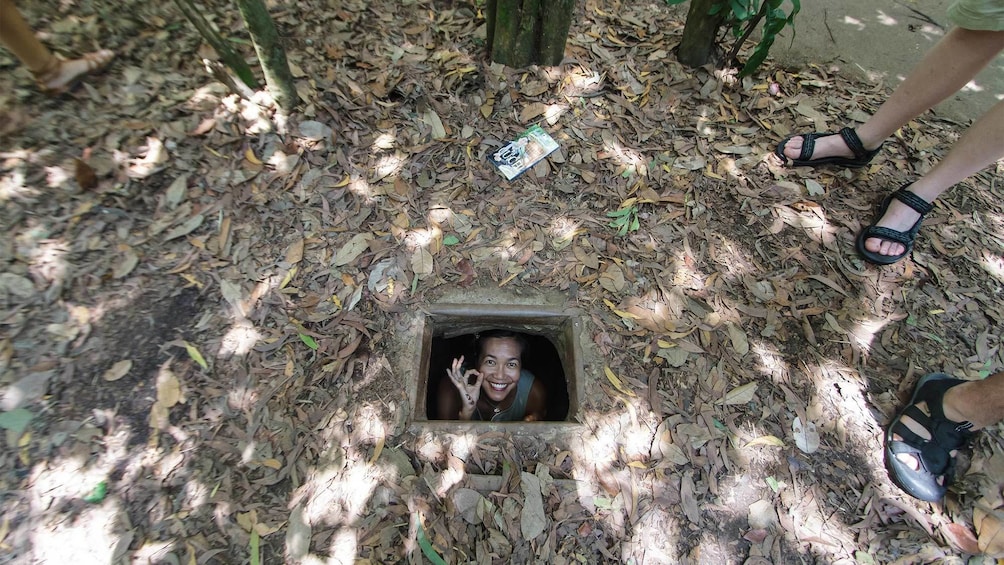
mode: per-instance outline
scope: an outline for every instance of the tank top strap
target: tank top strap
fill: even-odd
[[[496,415],[492,420],[501,421],[521,421],[525,417],[527,402],[535,377],[532,373],[522,368],[517,387],[516,396],[510,407]]]

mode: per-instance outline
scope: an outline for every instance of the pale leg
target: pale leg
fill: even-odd
[[[1004,101],[998,103],[971,126],[943,159],[925,175],[913,183],[909,190],[931,203],[946,190],[1004,156]],[[919,214],[899,201],[894,199],[883,217],[877,225],[901,231],[907,231],[919,218]],[[864,243],[867,250],[884,255],[897,255],[905,251],[901,244],[869,237]]]
[[[866,149],[874,149],[898,129],[913,119],[961,89],[1004,48],[1004,32],[967,30],[962,28],[954,28],[932,48],[869,120],[857,128],[856,132]],[[817,140],[812,159],[836,155],[848,157],[854,156],[838,135]],[[798,158],[802,143],[802,137],[794,137],[785,145],[784,154],[793,159]]]

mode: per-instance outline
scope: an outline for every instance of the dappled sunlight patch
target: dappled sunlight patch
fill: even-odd
[[[876,18],[878,23],[885,26],[893,27],[899,24],[898,20],[894,17],[888,14],[883,10],[877,10]]]
[[[252,386],[246,383],[241,384],[235,383],[232,389],[227,393],[228,405],[233,409],[245,411],[251,411],[255,409],[260,393],[257,387]]]
[[[70,267],[68,257],[70,249],[66,242],[60,239],[41,240],[31,254],[29,272],[33,274],[36,281],[44,281],[62,287],[69,273]]]
[[[47,518],[36,516],[31,536],[36,563],[115,563],[126,553],[134,535],[126,530],[126,525],[122,520],[124,512],[119,499],[108,499],[100,505],[86,506],[76,518],[51,516]],[[168,547],[174,545],[172,541],[155,545]]]
[[[365,462],[347,461],[344,469],[332,469],[310,479],[313,486],[304,514],[312,524],[345,525],[354,525],[363,514],[368,501],[381,479],[383,473],[380,468]]]
[[[782,222],[790,226],[801,229],[810,238],[828,247],[835,246],[838,228],[827,220],[826,216],[821,207],[814,205],[805,205],[797,209],[793,206],[774,206],[774,212]]]
[[[989,274],[1000,282],[1004,283],[1004,256],[992,254],[988,250],[984,250],[980,262],[981,267]]]
[[[217,356],[225,358],[235,355],[243,356],[248,354],[258,342],[262,339],[262,335],[248,319],[240,319],[232,326],[222,338]]]
[[[752,345],[751,350],[756,356],[758,362],[757,368],[760,373],[769,377],[775,383],[786,383],[790,381],[789,370],[788,364],[778,349],[776,345],[758,340]]]
[[[717,246],[712,245],[709,239],[709,252],[718,266],[718,271],[728,282],[734,282],[748,275],[753,275],[760,272],[760,267],[748,258],[754,256],[747,247],[723,235],[716,234],[719,242]]]
[[[564,96],[573,97],[583,97],[593,93],[597,93],[601,91],[603,87],[603,76],[597,72],[585,67],[577,67],[567,71],[562,81],[561,91]]]
[[[46,167],[45,166],[46,178],[46,186],[49,188],[59,188],[67,186],[73,177],[73,173],[64,166],[60,165],[55,165]]]
[[[434,206],[428,211],[427,218],[430,223],[436,226],[449,225],[452,223],[457,214],[449,206]]]
[[[362,178],[357,177],[351,179],[347,186],[350,192],[363,199],[365,203],[369,204],[375,201],[375,194],[373,189],[369,182]]]
[[[407,232],[404,243],[410,251],[414,251],[418,249],[428,249],[433,243],[442,238],[442,232],[438,225],[430,228],[412,229]]]
[[[873,317],[869,317],[862,320],[853,321],[850,325],[847,332],[848,336],[855,341],[856,345],[863,349],[868,350],[878,334],[890,323],[894,321],[894,319],[887,317],[883,319]]]
[[[385,131],[376,136],[372,145],[372,153],[375,155],[382,151],[392,149],[397,145],[396,132],[389,132]]]
[[[27,186],[24,171],[18,168],[5,175],[0,178],[0,204],[17,199],[33,198],[37,197],[41,194],[41,190],[37,188]]]
[[[851,26],[855,28],[859,31],[865,30],[866,25],[861,20],[852,16],[846,15],[840,20],[846,25]]]
[[[132,562],[137,563],[154,563],[167,561],[172,555],[172,550],[176,544],[174,541],[150,541],[148,540],[131,555]]]
[[[805,363],[804,369],[814,385],[815,393],[807,408],[806,416],[820,425],[820,431],[828,433],[842,445],[850,441],[855,445],[873,445],[881,435],[880,427],[884,423],[875,421],[875,416],[868,408],[872,401],[868,397],[865,383],[858,372],[838,361],[830,360],[820,360],[815,363]],[[873,472],[881,472],[880,454],[870,453],[862,453],[862,457],[873,461],[876,466]]]
[[[624,146],[621,141],[612,137],[603,135],[603,152],[597,153],[598,159],[611,158],[621,166],[618,168],[619,174],[629,174],[634,175],[647,176],[647,162],[644,156],[637,150]]]
[[[584,232],[582,225],[583,221],[570,218],[566,216],[557,216],[551,222],[548,228],[549,232],[552,237],[552,244],[556,249],[560,249],[573,242],[576,237]]]
[[[369,182],[375,183],[387,177],[397,177],[407,162],[407,157],[404,153],[398,152],[394,152],[379,156],[376,163],[373,167],[373,176]]]

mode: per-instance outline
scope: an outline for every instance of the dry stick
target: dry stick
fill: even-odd
[[[259,85],[251,69],[240,55],[234,51],[226,41],[211,25],[194,5],[191,0],[174,0],[182,12],[200,34],[216,51],[227,67],[234,71],[239,79],[252,89],[257,89]]]
[[[747,27],[743,34],[736,42],[725,60],[731,64],[736,64],[738,53],[742,45],[749,37],[760,22],[766,15],[769,4],[766,0],[762,2],[760,9],[757,14]]]

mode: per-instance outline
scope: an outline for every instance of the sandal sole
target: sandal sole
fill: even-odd
[[[947,485],[940,485],[940,495],[927,496],[923,493],[918,493],[901,478],[901,473],[916,473],[920,471],[911,468],[904,462],[900,461],[892,451],[891,445],[893,441],[894,429],[906,413],[907,408],[915,405],[920,391],[926,383],[938,380],[959,380],[944,373],[930,373],[921,378],[915,386],[911,399],[886,427],[884,441],[884,462],[888,475],[894,484],[912,497],[928,502],[937,502],[943,499],[947,489]]]

